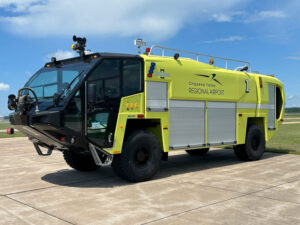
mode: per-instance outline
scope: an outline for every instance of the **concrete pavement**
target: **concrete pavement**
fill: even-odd
[[[115,175],[110,167],[105,167],[95,172],[88,173],[78,172],[68,167],[63,160],[61,153],[55,152],[51,157],[43,157],[37,156],[31,143],[25,138],[13,138],[9,139],[0,139],[0,224],[137,224],[300,224],[300,155],[266,153],[263,160],[252,162],[242,162],[236,159],[232,150],[212,150],[204,157],[192,157],[184,152],[176,152],[171,154],[168,162],[163,162],[160,171],[154,179],[148,182],[138,183],[130,183],[119,178]]]

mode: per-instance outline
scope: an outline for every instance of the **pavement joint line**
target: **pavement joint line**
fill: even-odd
[[[287,181],[284,183],[279,184],[277,185],[273,185],[264,189],[256,191],[250,193],[248,194],[253,194],[263,191],[278,187],[279,187],[286,184],[296,182],[300,180],[300,179],[296,179],[298,180],[291,181]]]
[[[61,187],[56,185],[51,185],[51,186],[40,188],[35,189],[27,190],[17,192],[7,193],[2,195],[5,196],[9,196],[14,195],[21,194],[29,192],[37,191],[41,190],[50,189],[56,187]]]
[[[249,194],[255,197],[263,198],[272,200],[282,202],[289,203],[293,204],[300,205],[300,203],[290,201],[282,200],[274,198],[263,196],[257,195],[259,196],[251,194]]]
[[[21,169],[22,168],[26,168],[31,167],[29,168],[36,167],[40,167],[46,165],[48,165],[61,164],[65,165],[65,163],[59,162],[55,163],[47,163],[37,164],[29,166],[27,166],[17,167],[17,168]],[[5,170],[12,169],[16,169],[16,167],[5,167],[7,168],[1,168],[0,171]]]
[[[140,225],[144,225],[152,223],[169,218],[175,216],[176,216],[189,212],[206,207],[217,204],[232,200],[242,197],[246,196],[249,194],[244,194],[239,196],[238,196],[227,199],[222,200],[220,201],[214,202],[204,205],[187,210],[176,213],[171,214],[167,216],[163,217],[150,221],[143,223]]]
[[[229,191],[233,192],[242,194],[242,195],[219,201],[210,203],[206,205],[201,206],[187,210],[176,213],[150,221],[140,224],[143,225],[149,224],[151,223],[166,219],[171,217],[176,216],[189,212],[202,208],[208,207],[209,206],[214,205],[228,201],[243,197],[247,196],[251,196],[273,200],[283,202],[300,205],[300,203],[290,202],[291,201],[286,201],[275,199],[270,198],[262,196],[258,196],[254,195],[253,194],[277,187],[292,182],[286,182],[277,185],[273,185],[270,187],[269,187],[256,191],[243,194],[240,192],[235,191],[231,190]],[[215,187],[213,188],[220,189],[222,188]],[[294,182],[300,180],[299,178],[298,180],[292,181]],[[203,185],[201,186],[206,186],[204,185]]]
[[[52,214],[42,210],[30,205],[23,202],[15,199],[11,197],[5,195],[5,197],[11,200],[26,206],[31,208],[40,212],[45,213],[45,214],[57,219],[72,225],[74,225],[74,223],[71,223],[71,222],[64,219],[56,216]]]
[[[92,179],[91,179],[76,181],[67,183],[63,183],[58,185],[53,185],[46,187],[34,189],[21,191],[17,192],[8,193],[4,194],[0,194],[3,196],[8,196],[20,194],[42,190],[50,189],[55,188],[63,188],[64,186],[74,184],[84,182],[88,182],[93,181],[96,179],[94,178]],[[107,177],[101,178],[104,179],[111,178],[115,176],[109,176]]]

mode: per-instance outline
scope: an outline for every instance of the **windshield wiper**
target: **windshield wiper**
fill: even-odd
[[[63,90],[62,90],[60,94],[55,93],[53,96],[53,101],[56,106],[58,104],[61,97],[64,93],[70,89],[72,85],[79,76],[80,78],[81,74],[85,71],[81,71],[78,75],[74,77],[67,87]]]

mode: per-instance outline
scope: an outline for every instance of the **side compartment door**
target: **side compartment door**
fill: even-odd
[[[268,87],[269,104],[268,107],[268,129],[273,130],[271,129],[275,129],[275,85],[269,84]]]
[[[231,144],[236,142],[236,102],[207,102],[207,145],[218,145]]]
[[[157,82],[147,81],[146,84],[146,108],[148,112],[161,112],[168,111],[168,83],[166,82]]]
[[[170,100],[169,103],[170,109],[170,113],[169,117],[170,119],[170,136],[169,141],[170,149],[193,148],[202,147],[205,143],[205,105],[204,101],[199,101],[177,100]]]

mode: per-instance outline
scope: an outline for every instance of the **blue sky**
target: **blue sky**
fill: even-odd
[[[187,0],[183,1],[171,0],[114,0],[108,1],[94,0],[0,0],[0,44],[1,50],[0,71],[0,115],[8,115],[7,105],[7,96],[11,93],[16,94],[17,90],[22,87],[32,74],[45,64],[52,55],[61,58],[73,56],[71,48],[73,34],[87,37],[87,48],[95,52],[110,52],[137,53],[137,49],[133,44],[133,40],[141,36],[149,45],[156,44],[182,49],[250,61],[253,65],[253,69],[264,74],[273,74],[284,83],[288,107],[296,106],[300,108],[300,74],[299,70],[300,60],[300,2],[296,0],[267,0],[263,1],[255,0]]]

